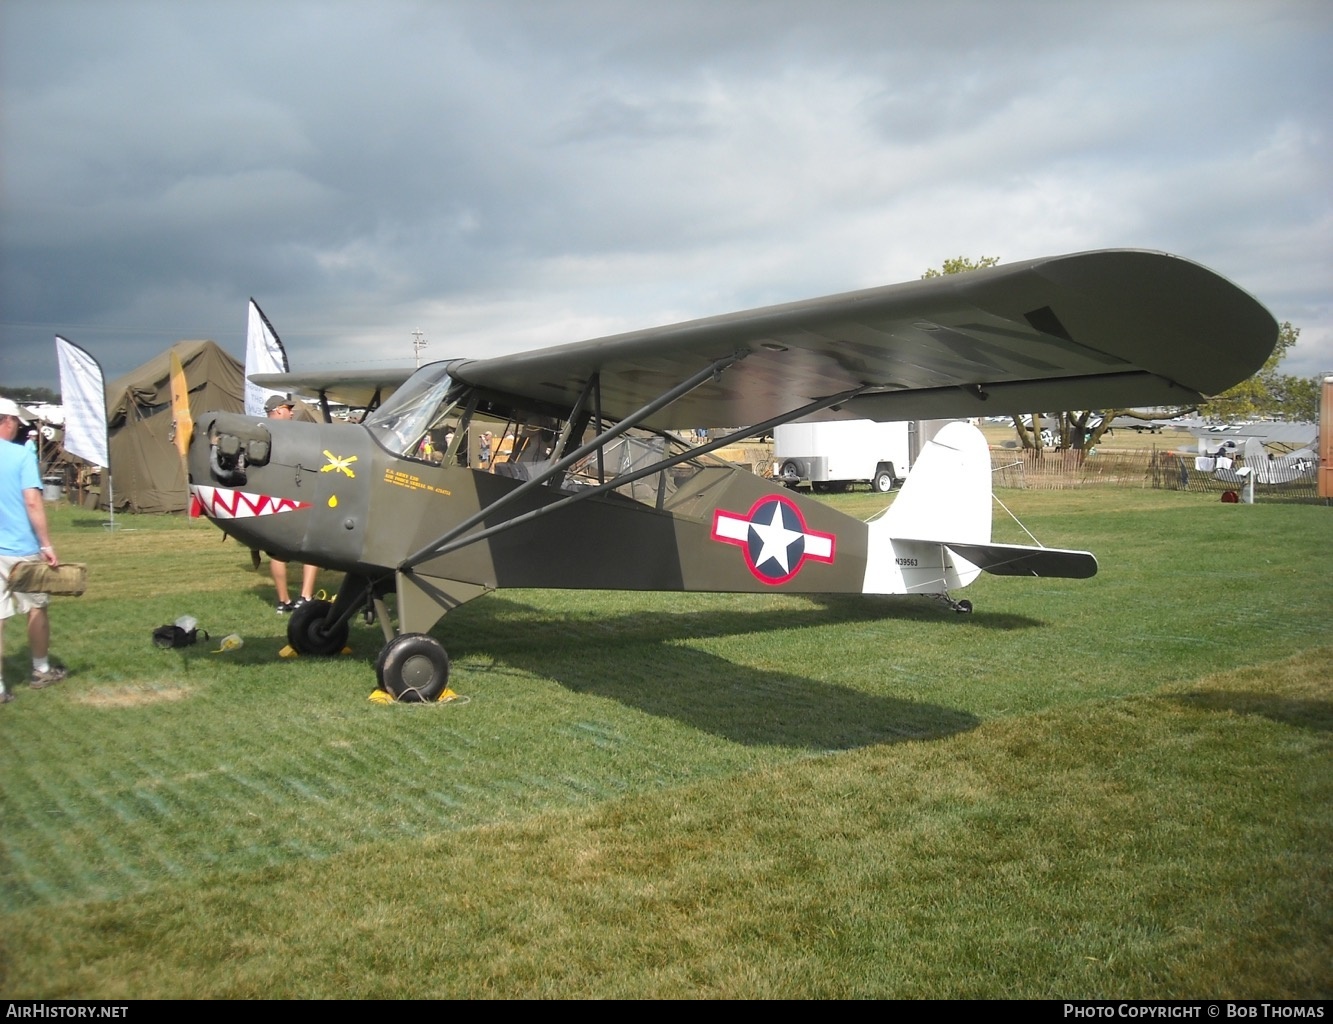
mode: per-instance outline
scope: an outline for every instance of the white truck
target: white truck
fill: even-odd
[[[873,492],[887,492],[905,480],[910,467],[911,435],[912,424],[908,422],[883,423],[867,420],[847,420],[815,423],[792,423],[779,426],[774,430],[774,476],[791,488],[808,481],[813,490],[822,492],[842,489],[854,482],[868,482]]]

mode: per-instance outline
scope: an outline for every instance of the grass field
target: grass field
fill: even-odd
[[[89,593],[54,603],[54,654],[73,670],[69,681],[0,708],[0,992],[10,997],[1328,997],[1333,993],[1333,817],[1330,508],[1304,505],[1226,506],[1202,495],[1107,490],[1002,495],[1042,543],[1093,549],[1103,568],[1093,581],[981,580],[966,592],[977,612],[959,617],[925,600],[511,591],[463,606],[434,630],[452,654],[458,703],[428,707],[368,703],[380,628],[356,624],[350,657],[278,660],[285,639],[266,573],[209,525],[176,518],[119,517],[113,534],[85,510],[52,512],[62,556],[91,563]],[[215,637],[238,631],[246,646],[231,653],[153,648],[151,629],[189,612]],[[5,680],[27,676],[27,647],[15,620],[6,628]],[[852,514],[870,515],[882,500],[865,492],[827,499]],[[997,509],[997,540],[1026,540],[1014,521]]]

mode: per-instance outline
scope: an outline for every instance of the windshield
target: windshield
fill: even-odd
[[[432,445],[431,431],[444,425],[453,414],[465,387],[455,384],[449,376],[446,364],[436,363],[421,369],[365,420],[365,425],[382,445],[395,454],[409,457],[428,458],[431,453],[422,449]]]

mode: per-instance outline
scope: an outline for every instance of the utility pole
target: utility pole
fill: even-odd
[[[428,343],[424,338],[424,334],[419,327],[416,331],[412,332],[414,353],[416,368],[420,368],[421,349],[427,347]]]

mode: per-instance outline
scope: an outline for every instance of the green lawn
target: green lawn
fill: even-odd
[[[1000,494],[1043,543],[1094,550],[1102,570],[1092,581],[982,579],[966,592],[977,612],[959,617],[926,600],[507,591],[460,608],[435,629],[453,659],[457,703],[427,707],[369,703],[380,629],[357,623],[347,658],[279,660],[285,640],[266,573],[209,525],[175,518],[119,517],[117,532],[80,509],[52,513],[62,556],[91,563],[89,593],[54,604],[54,653],[73,670],[69,681],[0,709],[5,776],[0,798],[0,990],[12,997],[315,996],[741,996],[1328,997],[1333,990],[1330,896],[1333,784],[1329,755],[1333,590],[1327,554],[1331,509],[1306,505],[1227,506],[1203,495],[1106,490]],[[154,649],[151,629],[188,612],[214,635],[241,633],[241,651]],[[5,679],[27,675],[22,628],[6,628]],[[875,511],[877,496],[853,493],[827,499],[855,515]],[[1026,541],[1018,525],[997,509],[997,540]]]

